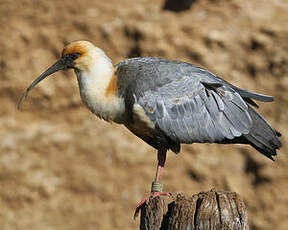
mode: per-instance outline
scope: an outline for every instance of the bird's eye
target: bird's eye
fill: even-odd
[[[72,59],[73,60],[77,59],[80,55],[80,53],[71,53],[70,56]]]

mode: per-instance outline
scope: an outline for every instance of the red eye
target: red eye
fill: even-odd
[[[80,55],[80,53],[71,53],[70,56],[73,60],[77,59]]]

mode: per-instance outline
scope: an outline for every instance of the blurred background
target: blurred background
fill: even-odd
[[[0,0],[0,7],[0,159],[0,229],[8,230],[21,229],[37,230],[60,229],[136,229],[140,221],[132,219],[135,206],[149,192],[156,168],[156,151],[130,133],[123,127],[106,123],[96,118],[81,103],[77,83],[73,71],[60,72],[40,83],[32,92],[24,104],[22,111],[16,109],[18,100],[26,87],[43,71],[59,58],[63,46],[72,41],[80,39],[89,40],[104,50],[115,64],[126,57],[143,56],[156,56],[190,62],[206,68],[238,86],[276,97],[274,103],[259,103],[259,110],[272,125],[283,134],[283,146],[274,163],[249,147],[238,145],[217,145],[201,144],[183,145],[181,153],[176,155],[169,152],[163,179],[164,190],[174,193],[182,192],[190,195],[213,188],[234,191],[241,195],[248,207],[250,230],[288,229],[288,159],[287,155],[288,99],[288,2],[284,0],[204,0],[187,1],[189,6],[173,5],[173,1],[155,0],[63,0],[59,1],[25,0]]]

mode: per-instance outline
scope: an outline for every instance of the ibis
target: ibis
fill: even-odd
[[[75,41],[64,47],[61,58],[30,84],[19,101],[19,109],[31,89],[37,84],[48,76],[59,70],[73,69],[77,77],[81,99],[88,109],[98,117],[106,121],[122,124],[128,128],[131,132],[158,151],[158,162],[155,179],[151,185],[151,196],[168,195],[162,191],[161,177],[166,158],[166,152],[170,150],[175,153],[179,153],[181,144],[202,143],[235,144],[246,144],[251,146],[259,152],[272,160],[281,146],[280,133],[271,127],[260,114],[255,111],[258,107],[255,101],[268,102],[273,101],[273,97],[248,91],[235,86],[216,75],[204,69],[188,63],[156,57],[141,57],[125,59],[114,66],[111,61],[102,50],[88,41]],[[145,202],[146,198],[138,205],[138,209]]]

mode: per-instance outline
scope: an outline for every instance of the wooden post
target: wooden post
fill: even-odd
[[[140,230],[217,230],[219,229],[224,230],[248,230],[247,216],[245,204],[238,194],[231,192],[226,192],[212,190],[208,192],[201,192],[189,198],[183,195],[179,194],[167,205],[164,198],[160,197],[151,197],[149,201],[142,207],[141,211]]]

